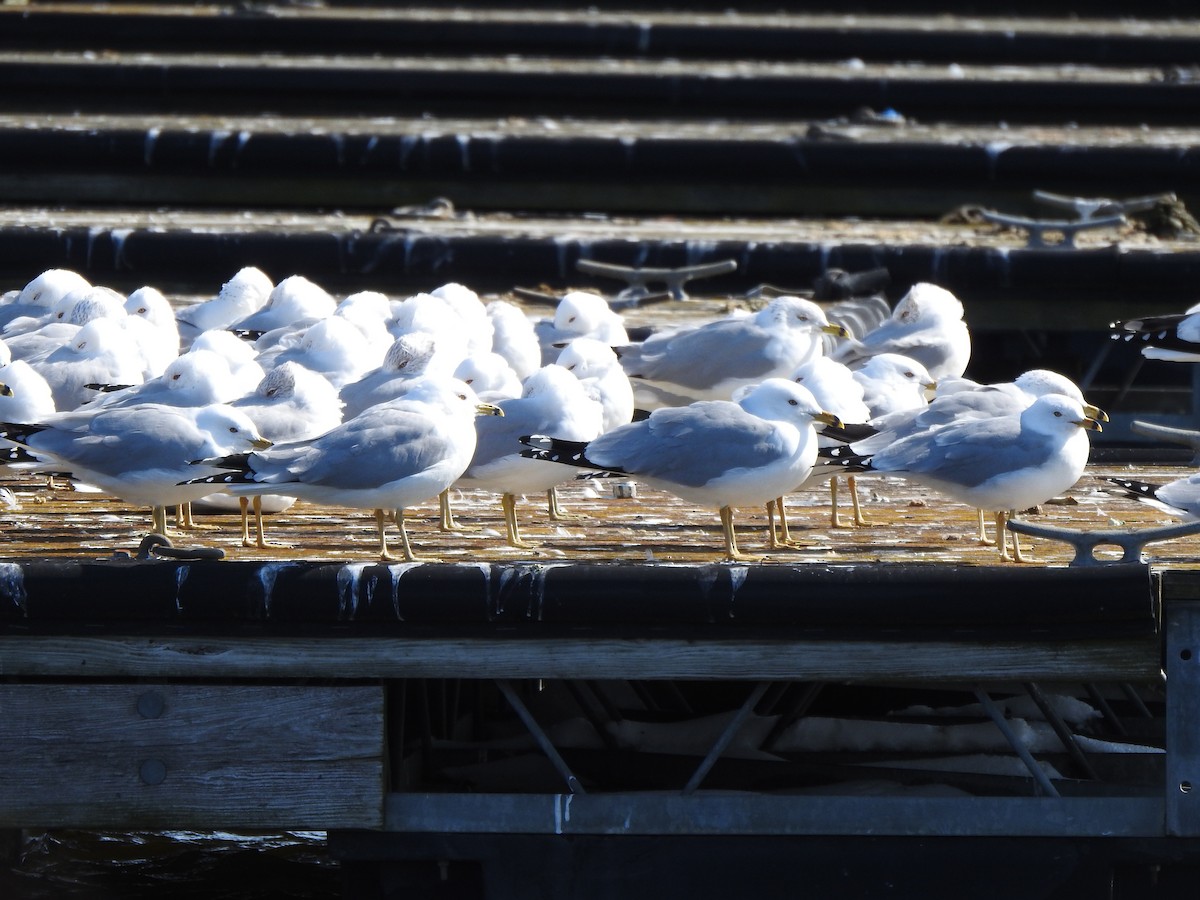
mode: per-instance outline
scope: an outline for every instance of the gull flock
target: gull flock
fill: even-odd
[[[833,525],[838,526],[837,481],[847,478],[858,527],[870,527],[858,505],[856,476],[878,474],[910,479],[980,511],[980,540],[985,540],[984,515],[994,516],[1001,559],[1025,560],[1006,517],[1068,491],[1082,475],[1089,456],[1090,436],[1107,418],[1063,375],[1036,369],[1007,384],[977,384],[964,377],[972,347],[960,300],[938,285],[918,283],[875,325],[855,335],[804,296],[777,296],[757,310],[659,330],[636,342],[602,296],[579,290],[562,295],[552,317],[536,319],[506,300],[487,301],[455,282],[398,300],[370,290],[338,298],[299,274],[274,282],[257,268],[245,268],[205,301],[178,308],[153,286],[124,295],[65,270],[49,270],[0,299],[0,447],[10,471],[69,477],[132,505],[150,508],[153,531],[166,535],[171,506],[179,529],[196,528],[193,507],[241,510],[244,545],[268,547],[262,515],[301,500],[322,507],[361,510],[375,516],[380,559],[393,559],[386,532],[396,525],[404,560],[419,561],[405,526],[405,510],[438,498],[441,529],[456,530],[453,503],[461,491],[481,491],[497,497],[509,546],[530,549],[517,515],[523,497],[527,516],[570,517],[557,503],[556,488],[575,479],[618,478],[666,491],[719,517],[727,559],[745,559],[734,524],[736,510],[766,509],[771,549],[799,546],[788,527],[785,496],[829,482]],[[1178,489],[1159,492],[1162,503],[1187,509]],[[1145,500],[1151,487],[1122,486]]]

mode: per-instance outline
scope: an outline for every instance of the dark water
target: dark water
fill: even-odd
[[[56,831],[25,834],[13,859],[6,859],[0,870],[0,898],[7,900],[49,900],[95,898],[118,900],[129,898],[211,898],[217,900],[253,900],[282,897],[315,900],[341,897],[341,876],[335,863],[327,856],[323,832],[292,832],[268,835],[244,835],[221,832],[120,833]]]

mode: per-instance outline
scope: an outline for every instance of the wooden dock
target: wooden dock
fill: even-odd
[[[662,865],[721,876],[732,860],[754,861],[747,882],[766,890],[785,874],[761,848],[813,863],[928,841],[1047,841],[1070,850],[1071,864],[1025,855],[1020,879],[1034,872],[1090,884],[1102,873],[1191,866],[1200,817],[1191,785],[1200,773],[1200,744],[1190,730],[1199,676],[1193,672],[1200,625],[1194,537],[1149,545],[1146,563],[1068,567],[1064,546],[1036,538],[1037,565],[996,565],[995,550],[973,543],[974,513],[897,480],[862,486],[873,527],[831,530],[824,492],[791,507],[802,548],[747,565],[720,562],[716,517],[651,490],[620,501],[589,487],[567,487],[567,505],[588,519],[549,526],[539,497],[525,505],[538,551],[507,549],[492,498],[467,493],[455,499],[466,534],[440,535],[432,506],[411,525],[415,544],[444,562],[387,565],[374,560],[369,521],[359,513],[300,506],[268,518],[272,536],[293,546],[262,551],[238,547],[236,516],[210,517],[219,530],[177,539],[176,546],[222,547],[226,560],[132,558],[146,515],[94,494],[68,492],[28,477],[16,485],[20,508],[5,512],[6,561],[0,564],[0,826],[11,828],[326,830],[354,895],[373,896],[381,883],[423,884],[436,873],[490,896],[522,896],[534,858],[544,883],[577,897],[668,890]],[[1069,495],[1025,518],[1069,529],[1162,526],[1162,514],[1097,492],[1103,477],[1124,467],[1095,467]],[[697,849],[716,836],[724,842],[712,859]],[[590,867],[597,854],[614,862],[603,876]],[[1068,721],[1057,713],[1084,705],[1091,713]],[[1150,478],[1179,472],[1169,466],[1138,471]],[[1003,866],[993,875],[1010,888],[1014,872]],[[863,744],[855,729],[888,731]]]
[[[381,564],[366,514],[299,503],[267,519],[272,548],[243,548],[234,514],[204,515],[212,530],[172,537],[176,556],[139,550],[149,513],[59,481],[4,473],[0,528],[0,829],[325,830],[351,897],[628,898],[841,897],[1193,898],[1200,867],[1200,581],[1196,535],[1152,542],[1131,557],[1108,545],[1082,566],[1067,543],[1027,537],[1035,563],[1008,565],[975,540],[975,513],[898,479],[860,479],[870,527],[833,528],[823,490],[789,498],[797,549],[769,550],[763,510],[739,511],[739,541],[757,562],[724,563],[717,515],[642,486],[625,498],[603,480],[563,487],[574,521],[550,522],[538,496],[518,507],[530,551],[507,547],[497,497],[469,491],[453,497],[462,532],[440,533],[433,504],[412,510],[409,533],[428,564]],[[1170,523],[1161,513],[1105,492],[1108,475],[1163,482],[1186,472],[1188,454],[1134,437],[1134,417],[1195,427],[1197,377],[1108,340],[1112,319],[1182,310],[1196,301],[1198,177],[1199,26],[1178,0],[1091,5],[1088,18],[1053,3],[967,18],[863,0],[837,15],[725,11],[725,2],[672,13],[638,1],[619,11],[461,4],[453,11],[373,2],[270,5],[63,4],[37,1],[0,4],[0,290],[58,266],[122,290],[154,284],[180,304],[211,294],[242,265],[307,276],[341,295],[370,288],[396,297],[454,280],[486,293],[620,287],[581,273],[580,261],[664,268],[735,261],[688,301],[630,312],[637,326],[754,303],[770,285],[803,291],[832,269],[889,271],[888,300],[932,280],[962,298],[975,345],[970,376],[999,382],[1035,366],[1061,369],[1113,417],[1080,484],[1021,520],[1079,532],[1146,532]],[[978,212],[1045,217],[1034,190],[1091,198],[1170,194],[1154,217],[1133,217],[1049,246]]]

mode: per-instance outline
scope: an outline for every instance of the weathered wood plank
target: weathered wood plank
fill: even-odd
[[[0,675],[31,677],[112,677],[367,678],[456,677],[460,678],[789,679],[859,682],[882,680],[932,683],[941,680],[1051,680],[1117,681],[1156,678],[1160,672],[1160,652],[1156,636],[1111,641],[1083,640],[1064,642],[1001,640],[928,641],[877,641],[648,638],[589,637],[569,638],[442,637],[428,638],[257,638],[75,637],[24,635],[0,637]]]
[[[886,835],[964,837],[1025,835],[1051,837],[1162,837],[1164,799],[1148,795],[1049,798],[1039,797],[778,796],[749,793],[680,795],[672,792],[567,794],[389,794],[386,830],[402,832],[652,835]]]
[[[382,819],[383,778],[383,689],[379,686],[320,687],[167,685],[9,684],[0,686],[0,827],[281,828],[377,827]]]

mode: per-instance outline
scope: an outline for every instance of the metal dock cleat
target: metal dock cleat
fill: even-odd
[[[1069,567],[1093,566],[1138,563],[1144,562],[1143,549],[1149,543],[1200,533],[1200,521],[1132,531],[1112,529],[1082,531],[1046,525],[1037,525],[1020,519],[1009,519],[1007,525],[1011,531],[1068,543],[1076,549],[1075,557],[1068,563]],[[1103,561],[1096,558],[1095,551],[1098,546],[1116,546],[1122,548],[1124,554],[1119,560]]]
[[[670,299],[683,300],[688,298],[683,286],[689,281],[731,273],[737,270],[737,262],[731,259],[676,268],[636,268],[581,258],[576,264],[577,271],[624,281],[630,285],[617,294],[617,300],[626,302],[632,305],[653,295],[648,286],[652,284],[664,284]]]

